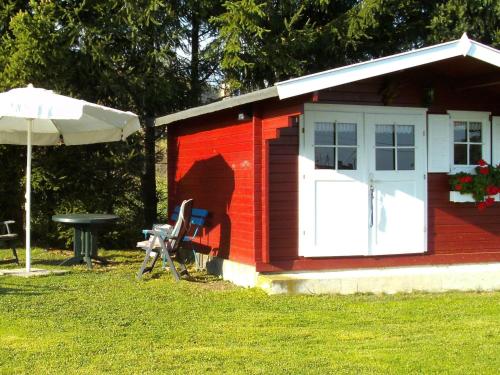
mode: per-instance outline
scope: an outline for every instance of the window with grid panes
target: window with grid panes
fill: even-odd
[[[453,149],[454,156],[453,161],[455,165],[466,165],[471,166],[476,165],[478,161],[482,159],[483,155],[482,151],[483,147],[483,137],[482,122],[476,121],[469,121],[455,120],[453,123],[453,138],[454,142]]]
[[[376,142],[375,146],[376,152],[376,170],[415,170],[415,132],[414,125],[386,124],[376,124]]]
[[[355,123],[329,122],[315,122],[314,137],[315,161],[315,169],[352,170],[357,170],[357,127]]]

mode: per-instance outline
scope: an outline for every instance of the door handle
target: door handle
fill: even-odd
[[[369,207],[370,211],[369,222],[369,227],[372,228],[374,223],[374,187],[372,183],[370,184],[369,193]]]

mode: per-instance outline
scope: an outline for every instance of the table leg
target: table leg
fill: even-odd
[[[91,260],[93,248],[93,244],[96,242],[94,236],[92,235],[92,231],[90,227],[85,227],[83,234],[83,245],[84,259],[87,265],[87,269],[92,269],[92,262]]]
[[[74,253],[73,257],[62,262],[60,265],[68,265],[79,264],[83,262],[84,250],[83,245],[84,247],[84,233],[83,228],[79,225],[75,225],[74,228],[73,245],[73,249]]]
[[[73,257],[62,262],[61,265],[66,265],[79,264],[85,262],[90,271],[92,268],[92,258],[102,264],[107,264],[108,262],[103,258],[98,257],[98,249],[97,245],[98,239],[97,233],[98,231],[96,226],[90,225],[83,225],[75,225],[74,230],[74,238],[73,245],[74,255]]]
[[[79,259],[81,261],[83,254],[83,247],[84,237],[83,228],[77,225],[74,228],[74,240],[73,244],[74,254],[74,258]]]

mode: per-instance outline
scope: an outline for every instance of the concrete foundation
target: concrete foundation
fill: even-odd
[[[426,292],[469,291],[487,291],[500,290],[500,263],[464,264],[456,265],[417,266],[365,269],[335,270],[315,272],[257,273],[255,267],[224,259],[213,257],[205,263],[208,272],[219,276],[239,286],[248,287],[260,287],[270,295],[279,294],[344,294],[367,293],[381,294],[408,293],[417,291]]]
[[[229,281],[239,286],[248,287],[252,287],[256,286],[258,273],[257,274],[255,266],[248,265],[216,257],[214,257],[206,262],[206,268],[208,273],[220,276],[225,280]]]
[[[415,291],[432,292],[459,291],[487,291],[500,290],[500,263],[452,265],[442,266],[423,266],[334,271],[269,274],[259,274],[257,282],[257,286],[263,289],[269,294],[343,294],[366,293],[385,293],[390,294],[402,292],[406,293]]]

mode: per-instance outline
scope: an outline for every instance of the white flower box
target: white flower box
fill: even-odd
[[[471,193],[465,194],[461,194],[460,192],[456,191],[450,191],[450,202],[463,203],[470,202],[474,203],[475,201]],[[495,196],[495,200],[496,202],[500,202],[500,194],[496,194]]]

